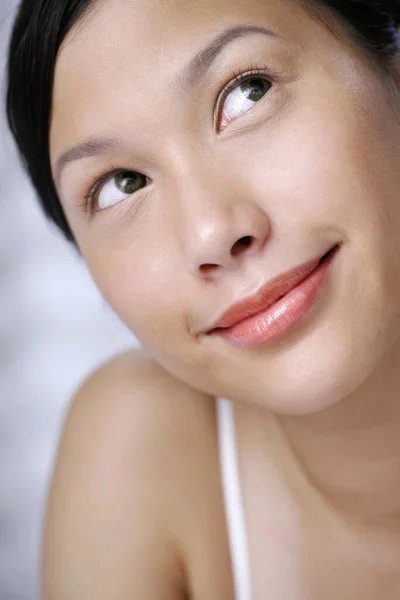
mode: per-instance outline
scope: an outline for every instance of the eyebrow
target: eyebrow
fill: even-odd
[[[278,37],[277,33],[264,27],[252,25],[240,25],[229,28],[223,31],[204,48],[197,53],[184,68],[178,79],[177,84],[181,91],[187,91],[187,89],[195,86],[199,80],[203,78],[217,57],[227,45],[240,38],[253,34],[261,34],[270,37]]]
[[[204,77],[217,57],[229,44],[238,39],[253,34],[261,34],[270,37],[279,37],[277,33],[264,27],[253,25],[238,25],[225,30],[220,33],[204,48],[197,53],[183,69],[176,82],[178,90],[183,93],[196,86],[200,80]],[[116,137],[108,135],[96,138],[80,143],[65,151],[56,162],[54,179],[56,186],[59,186],[62,173],[65,168],[69,163],[86,158],[101,155],[118,148],[121,145]]]
[[[109,135],[110,136],[103,136],[80,143],[70,148],[64,152],[56,162],[54,179],[56,186],[59,186],[62,173],[65,168],[69,163],[86,158],[100,155],[116,149],[121,146],[117,138]]]

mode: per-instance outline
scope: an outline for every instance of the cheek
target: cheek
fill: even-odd
[[[294,109],[279,123],[268,131],[260,132],[248,158],[247,168],[256,184],[258,196],[266,200],[271,217],[284,228],[308,231],[314,226],[318,227],[331,225],[340,229],[360,228],[360,218],[371,225],[378,215],[380,220],[387,222],[383,207],[387,205],[385,198],[388,181],[399,171],[398,158],[394,164],[393,157],[397,156],[394,147],[382,133],[388,125],[376,113],[376,107],[364,106],[362,111],[355,101],[332,90],[302,100],[301,107]]]
[[[183,296],[175,292],[182,287],[177,280],[177,270],[174,266],[172,258],[164,252],[154,250],[154,244],[133,244],[115,249],[106,253],[97,252],[95,261],[93,257],[85,257],[93,277],[104,297],[113,309],[138,338],[142,342],[150,345],[154,343],[158,345],[163,344],[163,340],[170,339],[172,331],[178,332],[184,330],[184,321],[183,306],[179,299]]]

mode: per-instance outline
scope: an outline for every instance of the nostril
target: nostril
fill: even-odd
[[[219,265],[215,264],[203,264],[199,266],[200,272],[201,272],[205,275],[209,275],[216,271],[218,269]]]
[[[253,238],[250,236],[245,236],[236,242],[233,246],[231,250],[231,256],[235,256],[240,253],[244,250],[250,247],[253,242]]]
[[[224,256],[226,257],[221,257],[222,259],[220,263],[204,263],[198,266],[200,272],[205,276],[210,276],[214,274],[219,269],[223,266],[229,266],[229,255]],[[234,257],[238,255],[243,251],[252,246],[254,242],[255,238],[251,236],[244,236],[237,241],[231,248],[230,257]]]

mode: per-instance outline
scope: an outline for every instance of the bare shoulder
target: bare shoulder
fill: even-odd
[[[133,350],[116,357],[104,365],[88,378],[77,394],[70,412],[81,418],[89,415],[102,421],[104,411],[111,412],[112,422],[106,426],[110,427],[122,417],[128,427],[136,427],[140,423],[138,435],[146,424],[151,427],[146,433],[151,435],[153,428],[159,425],[181,431],[182,420],[202,417],[207,420],[214,419],[214,399],[187,385],[170,374],[149,355],[141,350]],[[165,431],[164,438],[169,431]]]
[[[117,357],[103,366],[83,384],[73,401],[65,422],[49,496],[44,545],[44,582],[46,599],[93,597],[106,600],[132,597],[149,598],[184,598],[188,587],[195,591],[205,575],[220,593],[219,598],[230,598],[227,557],[220,562],[221,575],[214,566],[202,557],[205,548],[216,541],[208,538],[217,532],[216,550],[226,556],[227,548],[219,474],[214,399],[194,389],[173,377],[144,352],[137,350]],[[203,591],[192,596],[203,598]],[[217,593],[207,592],[209,599]]]
[[[216,439],[215,414],[215,402],[213,398],[187,385],[174,377],[142,350],[133,350],[116,357],[97,370],[81,387],[72,403],[64,430],[64,441],[73,436],[75,446],[78,435],[85,446],[100,457],[102,448],[107,447],[108,460],[122,452],[129,457],[131,468],[136,460],[148,468],[148,474],[158,478],[159,485],[169,466],[168,482],[173,470],[185,467],[181,457],[193,458],[197,444],[201,439],[202,455],[206,446],[215,445]],[[200,453],[196,458],[201,459]]]

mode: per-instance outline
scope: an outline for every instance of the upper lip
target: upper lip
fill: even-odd
[[[335,248],[333,246],[331,249],[318,257],[310,260],[284,273],[280,274],[261,286],[252,294],[229,307],[214,323],[206,332],[210,333],[217,329],[232,327],[245,319],[255,315],[269,307],[299,284],[314,271],[323,258]]]

